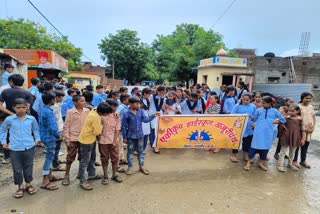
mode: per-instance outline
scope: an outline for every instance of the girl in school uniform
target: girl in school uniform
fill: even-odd
[[[247,93],[244,93],[241,98],[239,104],[235,105],[231,113],[234,114],[246,114],[248,115],[247,120],[247,124],[242,140],[243,159],[248,162],[248,153],[251,146],[251,142],[253,137],[253,131],[252,127],[253,123],[252,119],[254,114],[256,110],[256,106],[255,105],[251,103],[252,98],[251,94]],[[238,162],[237,156],[238,150],[233,148],[232,153],[232,157],[231,155],[230,159],[232,162]]]
[[[248,157],[249,158],[243,170],[249,171],[251,162],[253,159],[256,153],[259,153],[260,158],[259,162],[259,166],[263,171],[268,171],[268,167],[266,165],[267,156],[270,148],[271,148],[274,134],[273,128],[275,124],[279,124],[279,123],[283,124],[287,121],[285,119],[279,111],[273,108],[273,99],[269,96],[265,96],[262,100],[263,108],[256,109],[253,120],[255,123],[255,125],[251,147],[249,150]]]
[[[301,165],[306,168],[310,169],[312,167],[306,162],[307,154],[307,153],[312,134],[315,128],[316,120],[315,114],[314,107],[310,104],[313,98],[313,95],[309,92],[303,92],[301,95],[301,99],[298,105],[300,105],[299,106],[301,110],[301,115],[303,122],[303,126],[306,133],[306,138],[304,143],[301,147],[301,156],[300,165],[297,163],[299,151],[299,146],[296,150],[293,164],[297,167],[301,167],[299,166]]]
[[[164,115],[173,115],[181,113],[180,105],[178,104],[179,100],[178,102],[175,92],[171,91],[167,93],[167,98],[166,98],[162,108]]]

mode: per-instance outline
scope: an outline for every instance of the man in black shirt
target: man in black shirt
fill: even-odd
[[[22,75],[18,74],[12,74],[8,79],[9,84],[11,88],[6,89],[1,93],[0,98],[0,103],[1,119],[4,120],[7,116],[15,114],[15,112],[13,108],[14,101],[18,98],[22,98],[26,100],[28,104],[28,108],[29,108],[32,102],[32,94],[28,91],[22,88],[21,88],[24,82],[24,79]],[[4,150],[4,158],[2,162],[4,164],[10,163],[10,151],[6,150]],[[3,106],[4,102],[6,107]]]

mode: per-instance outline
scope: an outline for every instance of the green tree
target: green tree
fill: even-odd
[[[112,65],[114,62],[115,68],[115,78],[126,79],[130,82],[134,82],[141,81],[145,75],[145,71],[149,71],[150,75],[154,73],[153,66],[152,64],[148,64],[148,57],[152,54],[146,44],[142,43],[138,37],[138,32],[126,29],[120,30],[115,34],[110,34],[102,40],[98,45],[100,50],[102,54],[102,59],[107,61],[107,63]]]
[[[81,62],[82,50],[69,43],[67,40],[67,37],[61,37],[56,34],[47,33],[47,29],[39,24],[29,20],[21,19],[5,19],[0,19],[0,48],[17,49],[46,49],[55,51],[68,60],[69,64],[69,70],[81,70],[82,66]]]
[[[196,70],[199,60],[211,57],[223,46],[222,39],[222,35],[211,30],[206,31],[206,30],[198,25],[192,24],[182,24],[177,26],[173,33],[166,36],[162,35],[158,35],[156,40],[152,44],[155,53],[154,64],[158,72],[167,74],[169,76],[169,80],[174,81],[186,81],[190,79],[196,80]]]

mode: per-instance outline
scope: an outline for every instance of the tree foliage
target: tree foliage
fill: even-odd
[[[163,35],[158,35],[156,40],[153,42],[152,46],[155,52],[155,57],[154,64],[158,72],[168,74],[170,81],[186,81],[190,79],[196,79],[196,70],[199,60],[214,56],[218,49],[219,49],[224,45],[222,42],[222,35],[211,30],[206,31],[206,30],[198,25],[192,24],[180,24],[182,25],[177,25],[175,31],[171,34],[165,36]]]
[[[39,24],[29,20],[21,19],[9,19],[5,20],[0,18],[0,47],[10,49],[45,49],[52,50],[58,53],[63,57],[67,59],[69,63],[69,70],[81,70],[82,66],[81,62],[82,50],[76,47],[68,42],[67,37],[61,37],[56,34],[47,32],[47,29]]]
[[[115,34],[110,34],[102,40],[98,45],[100,50],[102,54],[102,59],[107,60],[107,63],[111,65],[114,63],[115,67],[115,78],[126,79],[130,82],[134,82],[142,80],[143,77],[145,77],[145,72],[149,70],[150,77],[155,77],[155,72],[152,64],[150,64],[148,58],[152,53],[146,44],[142,43],[138,37],[138,32],[126,29],[120,30]]]

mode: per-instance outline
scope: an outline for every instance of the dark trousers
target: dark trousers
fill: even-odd
[[[307,153],[310,142],[306,141],[304,145],[302,147],[301,145],[301,162],[302,162],[306,161]],[[299,149],[300,147],[298,147],[295,152],[294,160],[292,161],[297,161],[298,159]]]
[[[279,154],[281,150],[281,144],[280,139],[279,139],[276,150],[275,154]]]
[[[4,153],[4,158],[5,160],[10,158],[10,150],[8,149],[4,149],[3,155]],[[7,145],[9,145],[9,138],[10,136],[9,131],[8,129],[7,135],[6,142],[7,140]]]
[[[96,154],[95,149],[96,151],[96,144],[95,142],[91,144],[80,144],[80,152],[81,156],[80,165],[80,182],[81,184],[87,182],[88,178],[88,176],[95,176],[96,171],[95,166]]]
[[[54,158],[52,165],[54,169],[55,168],[59,166],[60,165],[58,155],[59,157],[59,152],[61,148],[61,146],[62,140],[58,140],[57,142],[56,140],[56,144]]]
[[[23,184],[23,177],[26,183],[30,183],[33,179],[33,169],[34,151],[34,147],[33,147],[29,149],[24,151],[11,151],[11,158],[13,171],[14,183],[15,185],[19,185]]]

